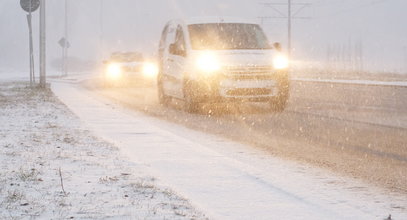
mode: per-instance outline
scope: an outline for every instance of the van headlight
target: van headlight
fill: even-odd
[[[156,64],[152,62],[147,62],[143,64],[142,71],[144,75],[144,76],[152,78],[156,77],[159,71],[157,64]]]
[[[120,65],[116,63],[112,63],[110,64],[109,64],[106,71],[106,75],[108,79],[113,80],[117,80],[121,78],[122,76],[122,70],[121,65]]]
[[[289,65],[289,61],[287,56],[280,54],[276,55],[273,59],[273,67],[276,69],[284,69],[288,68]]]
[[[212,73],[217,71],[221,69],[220,63],[216,55],[210,52],[205,52],[200,55],[196,61],[196,65],[199,70],[204,72],[207,73]]]

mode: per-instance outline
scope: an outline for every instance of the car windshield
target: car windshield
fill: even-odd
[[[210,24],[193,24],[188,26],[191,41],[192,49],[197,50],[212,50],[251,49],[255,50],[262,49],[271,49],[269,44],[267,38],[262,30],[259,25],[255,24],[229,23],[212,23]]]

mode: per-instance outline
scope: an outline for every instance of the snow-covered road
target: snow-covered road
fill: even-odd
[[[159,120],[134,111],[130,111],[87,90],[74,84],[55,81],[52,85],[53,91],[86,125],[100,136],[113,142],[122,150],[125,159],[144,164],[146,168],[164,184],[172,188],[190,201],[209,216],[216,219],[384,219],[390,214],[396,219],[407,219],[407,212],[404,208],[407,203],[407,198],[387,192],[354,180],[337,176],[327,171],[275,158],[259,150],[215,136],[195,131],[182,126]]]

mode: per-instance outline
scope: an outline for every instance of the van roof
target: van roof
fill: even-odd
[[[187,25],[193,24],[197,24],[216,23],[240,23],[255,24],[259,24],[254,19],[250,19],[231,17],[223,17],[212,16],[208,17],[193,17],[185,19],[177,20],[183,22]]]

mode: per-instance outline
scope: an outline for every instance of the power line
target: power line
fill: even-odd
[[[288,14],[291,14],[291,19],[310,19],[310,17],[303,17],[297,16],[302,10],[314,4],[309,3],[295,3],[291,1],[293,0],[288,0],[288,2],[286,3],[276,3],[268,2],[258,3],[273,10],[274,12],[278,14],[278,16],[263,16],[259,18],[277,18],[286,19],[290,17]],[[287,13],[282,11],[281,12],[281,7],[285,7],[283,6],[287,6]],[[292,7],[296,7],[295,11]]]
[[[287,54],[290,58],[291,57],[292,47],[292,19],[310,19],[310,17],[301,17],[297,15],[304,9],[312,5],[311,3],[295,3],[291,1],[293,0],[288,0],[287,3],[276,3],[268,2],[258,3],[266,7],[270,8],[275,12],[273,13],[277,13],[277,16],[265,16],[259,17],[262,23],[264,19],[287,19]],[[287,11],[286,13],[281,11],[281,7],[283,7],[285,6],[287,7]],[[295,11],[292,7],[296,7]]]
[[[351,12],[357,10],[368,8],[374,6],[378,4],[381,4],[390,0],[372,0],[368,2],[370,3],[362,3],[352,7],[341,9],[333,13],[330,13],[329,15],[317,17],[318,18],[324,18],[333,17]],[[322,0],[318,2],[313,4],[315,6],[331,6],[334,4],[332,3],[321,3],[323,2]],[[343,2],[339,3],[338,1],[338,4],[347,4]],[[356,1],[351,1],[354,2]]]

